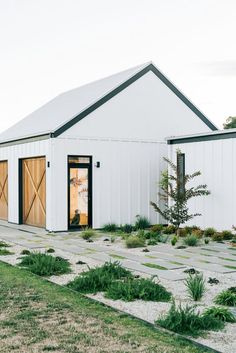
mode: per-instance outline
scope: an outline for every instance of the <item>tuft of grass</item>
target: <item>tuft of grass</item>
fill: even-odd
[[[152,231],[150,232],[159,233],[163,230],[164,226],[161,224],[157,224],[153,225],[150,229]]]
[[[175,246],[178,240],[177,236],[174,236],[171,240],[171,245],[174,246]]]
[[[48,276],[64,274],[72,272],[71,271],[70,265],[69,261],[60,257],[54,257],[50,255],[37,252],[36,252],[25,256],[21,261],[19,265],[21,267],[25,267],[31,271],[31,272],[40,276]]]
[[[94,230],[91,228],[87,228],[81,232],[81,236],[84,240],[88,240],[92,239],[95,235],[96,234]]]
[[[138,215],[136,216],[135,229],[137,230],[144,229],[142,230],[149,228],[151,224],[150,223],[150,222],[147,217]]]
[[[102,228],[102,231],[105,232],[116,232],[118,229],[118,225],[114,223],[106,223],[108,224],[104,224]]]
[[[144,247],[145,245],[145,238],[141,238],[143,237],[132,235],[134,236],[129,236],[125,241],[127,249],[128,248],[133,248]]]
[[[147,245],[152,246],[154,246],[158,244],[158,241],[155,239],[149,239],[147,243]]]
[[[228,308],[217,306],[213,306],[204,310],[203,315],[205,317],[209,319],[211,319],[211,317],[213,317],[220,320],[220,321],[234,323],[236,322],[236,319],[234,315]]]
[[[167,270],[169,269],[165,267],[157,264],[151,263],[143,263],[141,264],[147,267],[161,270]]]
[[[71,288],[76,291],[83,293],[96,293],[99,291],[106,291],[109,285],[115,280],[119,280],[123,278],[129,277],[133,277],[130,271],[121,266],[119,262],[115,261],[116,262],[106,262],[103,266],[94,268],[95,269],[90,269],[86,272],[82,272],[80,276],[76,277],[73,281],[69,282],[67,286]]]
[[[3,247],[10,247],[12,246],[8,244],[4,241],[0,241],[0,248]]]
[[[125,257],[120,255],[114,254],[109,254],[110,257],[117,259],[122,259],[120,260],[125,259],[127,258]]]
[[[176,307],[176,303],[175,305],[174,301],[168,313],[157,320],[156,323],[165,328],[178,333],[183,334],[194,336],[198,336],[202,334],[206,330],[219,330],[224,327],[224,323],[220,320],[212,316],[210,317],[205,317],[195,310],[196,306],[191,306],[181,307],[183,306]]]
[[[190,234],[192,235],[188,235],[185,239],[184,237],[184,244],[188,246],[197,246],[199,241],[198,237],[196,235]]]
[[[199,301],[203,296],[206,291],[205,281],[202,274],[195,274],[193,275],[189,274],[189,276],[184,282],[187,288],[188,293],[191,298],[195,301]]]
[[[214,302],[215,304],[229,306],[236,306],[236,293],[235,293],[230,290],[224,290],[221,292],[215,297]]]
[[[14,253],[9,251],[10,250],[8,250],[4,248],[0,248],[0,256],[11,255],[15,254]]]
[[[116,300],[120,299],[126,301],[132,301],[138,299],[146,301],[155,301],[168,302],[171,298],[171,293],[166,290],[165,287],[158,283],[156,283],[151,279],[142,279],[144,278],[136,279],[129,278],[122,281],[118,281],[114,282],[109,286],[105,295],[107,297]]]
[[[171,235],[169,234],[174,234],[176,230],[176,227],[173,225],[169,225],[163,229],[163,233],[166,234]]]
[[[122,232],[128,234],[132,233],[133,229],[134,231],[134,226],[131,224],[125,224],[120,227]]]

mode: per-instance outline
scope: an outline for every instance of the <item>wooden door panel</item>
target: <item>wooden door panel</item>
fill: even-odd
[[[7,161],[3,161],[1,162],[0,163],[0,219],[7,220],[8,218],[8,165]]]
[[[39,158],[34,158],[22,160],[23,186],[23,223],[40,227],[45,227],[46,223],[46,163],[44,157],[37,157]]]

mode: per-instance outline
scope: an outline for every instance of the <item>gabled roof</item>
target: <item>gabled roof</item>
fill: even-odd
[[[69,91],[61,94],[8,129],[0,135],[0,143],[3,143],[41,136],[49,135],[52,137],[56,137],[75,124],[90,113],[106,102],[148,72],[151,71],[179,97],[210,129],[217,130],[216,126],[210,121],[156,68],[151,62],[126,70],[116,74]]]

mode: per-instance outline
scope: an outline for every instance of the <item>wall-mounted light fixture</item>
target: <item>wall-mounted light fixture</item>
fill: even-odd
[[[95,164],[96,169],[97,168],[100,168],[100,161],[97,161]]]

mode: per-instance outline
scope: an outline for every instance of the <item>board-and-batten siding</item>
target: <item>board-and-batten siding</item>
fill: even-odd
[[[194,198],[189,204],[192,212],[199,212],[203,215],[195,218],[189,223],[198,225],[202,227],[214,227],[219,230],[226,229],[231,229],[232,225],[236,225],[236,182],[236,138],[211,141],[206,141],[169,145],[169,154],[174,163],[176,160],[176,150],[179,149],[185,154],[185,161],[186,173],[191,173],[197,170],[201,171],[202,175],[194,180],[195,185],[203,183],[207,184],[208,188],[211,192],[211,195],[204,197]]]
[[[18,224],[19,220],[19,175],[18,171],[19,163],[19,159],[29,158],[33,157],[44,156],[46,157],[46,163],[50,158],[50,151],[51,140],[38,141],[27,143],[4,147],[0,147],[0,160],[8,160],[8,221],[14,223]],[[50,214],[50,205],[51,201],[50,186],[50,182],[46,184],[46,212],[48,216],[46,220],[46,228],[50,230],[50,223],[51,219]],[[50,180],[51,168],[46,168],[46,179]]]
[[[159,221],[158,216],[150,206],[150,201],[157,200],[158,187],[158,183],[160,172],[163,167],[162,156],[167,156],[167,145],[164,143],[137,141],[78,139],[66,139],[58,138],[52,140],[52,156],[53,160],[52,177],[52,194],[54,195],[52,204],[53,214],[53,229],[58,231],[67,229],[67,207],[68,187],[67,164],[67,155],[91,155],[93,158],[92,175],[93,173],[93,227],[98,228],[102,227],[104,223],[115,222],[118,224],[133,223],[136,215],[145,215],[150,218],[151,222],[155,223]],[[99,160],[101,164],[100,168],[96,168],[94,165]]]

